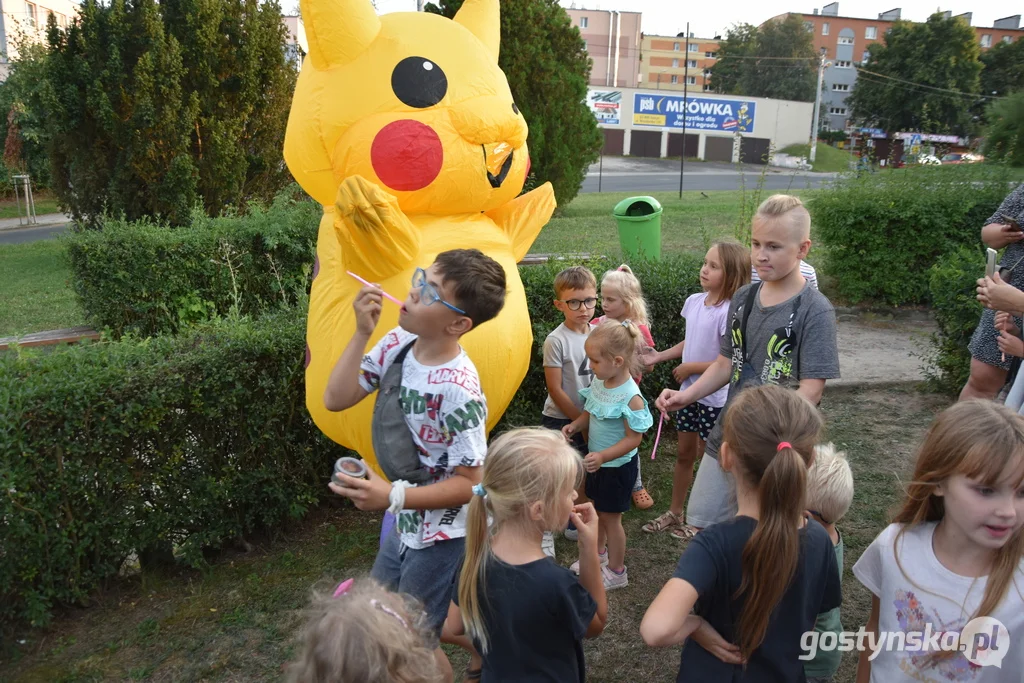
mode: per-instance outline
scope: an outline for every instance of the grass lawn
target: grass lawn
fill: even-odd
[[[675,192],[657,192],[652,194],[664,207],[662,218],[662,253],[703,249],[704,242],[723,237],[735,237],[737,226],[741,225],[749,232],[749,220],[760,200],[767,198],[772,192],[764,191],[758,196],[752,186],[746,192],[740,191],[696,192],[684,192],[682,201]],[[582,193],[543,229],[531,249],[531,253],[583,253],[598,254],[616,258],[621,256],[617,224],[612,216],[613,207],[623,199],[641,193]],[[815,191],[793,189],[792,193],[802,197],[806,201]]]
[[[21,683],[120,680],[192,681],[197,680],[278,681],[282,667],[296,652],[295,634],[310,587],[318,581],[334,582],[368,572],[375,552],[380,513],[361,513],[339,500],[311,515],[301,526],[281,532],[276,540],[264,541],[252,553],[228,552],[204,573],[184,572],[176,576],[138,576],[115,583],[90,606],[60,615],[50,630],[16,634],[0,654],[0,679]],[[847,631],[866,623],[871,597],[852,575],[852,565],[886,523],[887,513],[900,499],[899,475],[904,475],[927,425],[948,399],[907,389],[867,389],[826,391],[823,407],[831,439],[848,452],[857,490],[851,511],[840,524],[846,550],[842,622]],[[610,594],[610,620],[603,636],[586,644],[588,680],[600,683],[675,681],[679,648],[653,649],[644,646],[637,629],[647,607],[672,573],[682,546],[669,536],[642,534],[641,525],[665,509],[669,497],[675,438],[666,438],[654,463],[648,459],[649,444],[642,450],[644,479],[657,504],[651,511],[629,513],[626,517],[630,587]],[[853,683],[856,653],[846,654],[836,683]],[[575,558],[575,546],[560,538],[557,549],[560,563],[567,564]],[[458,673],[467,661],[460,653],[453,657]]]
[[[61,257],[62,248],[58,240],[44,240],[38,242],[0,247],[0,337],[85,324],[84,316],[77,304],[69,284],[69,273]],[[749,231],[749,218],[760,200],[768,196],[767,190],[758,197],[755,187],[746,191],[702,192],[685,192],[682,200],[673,192],[653,194],[663,204],[662,229],[663,252],[667,253],[690,250],[703,250],[705,242],[721,237],[734,237],[739,224]],[[531,249],[531,253],[587,253],[621,259],[617,224],[611,215],[612,209],[620,200],[637,193],[582,193],[545,227]],[[792,191],[807,200],[814,191]],[[822,251],[816,249],[809,260],[815,264]]]
[[[848,151],[841,150],[819,141],[816,150],[816,158],[811,169],[816,172],[844,172],[850,169],[849,162],[854,159]],[[810,150],[810,144],[798,144],[789,146],[779,151],[792,156],[809,158]]]
[[[41,193],[34,196],[36,215],[40,216],[59,212],[57,200],[46,193]],[[10,200],[0,200],[0,219],[15,218],[19,216],[18,204],[12,199]],[[22,202],[20,215],[24,216],[26,211],[24,202]]]
[[[61,242],[52,239],[0,247],[0,332],[0,337],[24,333],[71,327],[84,324],[84,316],[69,284],[70,272],[63,259]]]

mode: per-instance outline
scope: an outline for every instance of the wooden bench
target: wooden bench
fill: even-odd
[[[85,326],[34,333],[18,337],[12,337],[0,338],[0,350],[8,350],[12,344],[16,344],[20,346],[29,347],[54,345],[62,343],[75,343],[85,340],[96,340],[100,338],[99,332]]]

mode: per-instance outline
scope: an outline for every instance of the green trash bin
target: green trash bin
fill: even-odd
[[[618,224],[620,243],[624,256],[628,258],[644,258],[659,261],[661,254],[661,218],[663,211],[661,204],[654,198],[649,196],[637,196],[622,200],[613,208],[613,214]]]

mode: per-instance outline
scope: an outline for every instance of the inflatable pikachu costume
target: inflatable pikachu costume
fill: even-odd
[[[358,452],[380,473],[371,444],[372,398],[338,414],[323,406],[323,393],[331,370],[356,329],[352,302],[361,285],[346,270],[382,285],[384,290],[404,300],[415,268],[429,266],[439,252],[455,248],[477,248],[498,261],[506,271],[509,292],[501,315],[467,334],[461,342],[478,369],[489,410],[488,430],[500,419],[526,373],[533,339],[524,290],[516,267],[554,211],[555,199],[550,183],[520,196],[530,165],[526,143],[527,128],[499,65],[499,0],[466,0],[454,20],[428,13],[376,14],[370,0],[300,0],[310,50],[299,75],[286,134],[284,157],[295,179],[325,208],[319,231],[307,331],[307,406],[318,427],[334,440]],[[372,344],[397,324],[398,307],[386,301]]]

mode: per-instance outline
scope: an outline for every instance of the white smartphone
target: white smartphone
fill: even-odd
[[[988,278],[992,278],[996,272],[997,256],[997,251],[991,248],[987,248],[987,256],[986,275]]]

